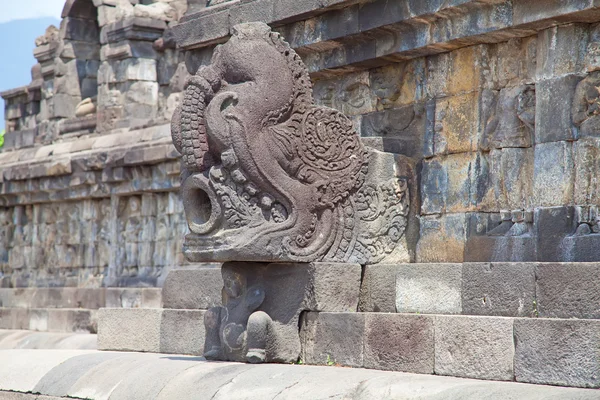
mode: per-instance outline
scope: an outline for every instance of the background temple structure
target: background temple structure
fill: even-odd
[[[312,81],[314,105],[330,107],[349,117],[363,147],[400,157],[412,166],[410,205],[402,238],[404,259],[397,263],[357,261],[338,275],[341,287],[310,286],[318,300],[298,311],[301,363],[345,366],[466,378],[600,389],[600,116],[600,4],[594,0],[229,0],[67,0],[59,27],[51,27],[35,42],[31,84],[0,93],[6,102],[5,143],[0,150],[0,329],[98,333],[97,348],[107,350],[203,355],[205,338],[204,315],[222,301],[221,263],[190,263],[183,254],[185,236],[190,232],[180,192],[180,174],[187,175],[171,137],[171,117],[184,100],[187,79],[211,63],[215,47],[229,41],[239,23],[265,22],[302,58]],[[84,346],[95,347],[96,336],[90,335]]]

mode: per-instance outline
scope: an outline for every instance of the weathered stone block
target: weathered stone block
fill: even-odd
[[[568,2],[564,2],[560,0],[545,0],[547,1],[531,2],[516,2],[513,7],[513,24],[516,25],[523,24],[557,16],[574,12],[585,9],[589,6],[589,0],[573,0]]]
[[[536,145],[534,155],[534,176],[533,180],[534,202],[534,206],[553,206],[566,205],[572,203],[574,195],[574,178],[575,174],[572,151],[572,143],[568,142],[552,142],[550,143],[543,143]]]
[[[596,199],[600,198],[600,186],[596,183],[598,171],[600,171],[600,138],[582,138],[573,144],[573,155],[575,172],[574,181],[574,203],[580,205],[595,204]]]
[[[117,64],[116,73],[115,71],[116,82],[124,82],[129,80],[138,81],[142,81],[157,82],[157,61],[153,59],[139,58],[127,58],[129,59],[120,60]],[[129,90],[137,90],[138,87],[134,88],[135,83]]]
[[[454,214],[423,216],[420,219],[420,238],[417,246],[416,255],[416,259],[419,263],[442,262],[463,262],[464,256],[467,228],[467,215],[458,213],[460,214]]]
[[[575,89],[581,78],[579,75],[567,75],[558,78],[543,80],[536,83],[535,132],[535,143],[542,143],[573,140],[577,138],[577,131],[572,122],[571,107],[575,93]]]
[[[414,315],[367,313],[365,317],[364,362],[364,367],[369,368],[417,373],[426,373],[430,374],[434,372],[434,316]]]
[[[535,264],[531,263],[465,263],[463,267],[462,290],[462,305],[464,314],[495,316],[520,317],[529,317],[534,316],[536,306],[535,271],[534,273]]]
[[[402,313],[448,314],[458,314],[462,313],[461,292],[462,264],[402,264],[395,267],[396,297],[396,311]]]
[[[309,364],[326,365],[331,363],[354,367],[363,367],[363,344],[365,328],[365,314],[359,313],[343,313],[309,312],[302,316],[300,333],[302,348],[300,359],[305,363]]]
[[[514,354],[513,333],[513,319],[493,317],[447,316],[435,316],[435,374],[472,378],[498,380],[513,380],[513,358]]]
[[[448,188],[448,172],[443,164],[443,160],[438,157],[433,159],[424,161],[421,174],[421,215],[440,213],[445,210],[445,206]]]
[[[405,62],[397,63],[391,65],[370,70],[370,87],[373,93],[376,97],[377,109],[395,108],[399,106],[408,105],[424,100],[424,85],[426,73],[426,66],[425,60],[421,58]],[[365,11],[364,7],[359,15],[359,18]]]
[[[360,290],[359,307],[359,311],[364,312],[384,312],[391,313],[396,312],[396,306],[395,302],[396,296],[396,292],[395,265],[391,264],[375,264],[364,266],[364,273]]]
[[[66,94],[59,93],[53,96],[53,116],[56,117],[67,118],[71,118],[75,117],[75,111],[76,107],[81,101],[81,96],[73,96]]]
[[[475,91],[482,86],[486,78],[488,65],[485,61],[484,46],[471,46],[450,52],[428,57],[427,93],[429,97],[436,98],[445,95],[452,95]]]
[[[461,212],[473,210],[483,196],[486,190],[488,176],[487,172],[488,168],[487,160],[483,154],[479,153],[462,153],[445,156],[444,165],[447,171],[448,181],[448,189],[445,210],[447,212]]]
[[[514,321],[515,353],[514,361],[515,379],[519,382],[565,386],[589,387],[600,388],[600,321],[594,320],[563,320],[541,319],[517,319]]]
[[[494,88],[501,88],[515,86],[535,81],[537,62],[536,58],[537,50],[537,35],[524,38],[513,38],[505,42],[499,43],[492,47],[489,56],[490,62],[496,62],[495,71],[495,81]]]
[[[398,145],[394,152],[402,154],[411,157],[420,158],[422,153],[424,135],[426,122],[424,104],[415,104],[395,109],[391,109],[380,112],[372,113],[364,115],[361,120],[361,136],[366,137],[381,137],[385,139],[396,139]]]
[[[571,257],[578,252],[562,242],[576,230],[575,208],[571,206],[562,207],[541,207],[535,209],[534,218],[537,233],[536,238],[537,256],[537,260],[542,261],[554,261],[558,260],[577,261]]]
[[[250,21],[256,21],[268,23],[273,21],[273,0],[256,0],[251,2],[242,3],[237,6],[232,7],[229,11],[229,26],[232,27],[238,24]]]
[[[167,276],[163,288],[163,304],[164,308],[178,309],[207,309],[221,304],[222,298],[223,281],[220,268],[183,268],[179,269],[172,269]]]
[[[154,106],[158,104],[158,83],[151,81],[137,81],[127,85],[126,96],[125,96],[127,101],[132,102],[138,104]],[[154,75],[155,77],[155,70]]]
[[[588,41],[588,24],[570,24],[568,25],[556,26],[542,31],[538,34],[537,45],[537,79],[546,79],[563,75],[582,72]]]
[[[476,151],[479,140],[478,138],[479,112],[479,92],[472,92],[472,93],[439,99],[436,102],[433,141],[434,154],[439,155]]]
[[[132,351],[151,352],[160,352],[160,345],[162,309],[126,309],[104,308],[99,310],[98,315],[98,350],[105,350]]]
[[[174,30],[176,36],[176,40],[179,45],[183,47],[192,46],[198,43],[214,41],[228,35],[230,27],[229,18],[229,10],[223,10],[200,18],[196,20],[189,21],[178,24],[178,29]]]
[[[204,311],[198,310],[162,310],[162,316],[160,326],[160,353],[181,354],[202,355],[203,354],[205,338],[204,315]]]
[[[536,276],[536,286],[537,308],[540,317],[561,318],[585,318],[600,319],[600,281],[600,266],[595,263],[541,263],[536,266],[535,272]]]

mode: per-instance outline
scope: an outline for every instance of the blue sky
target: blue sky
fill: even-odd
[[[30,84],[30,68],[37,62],[33,56],[33,50],[35,46],[35,38],[43,34],[46,28],[51,24],[58,26],[60,22],[60,16],[65,0],[0,0],[0,91]],[[0,97],[0,130],[4,129],[4,103]]]
[[[66,0],[0,0],[0,24],[16,20],[29,19],[35,19],[45,17],[51,17],[59,19]]]

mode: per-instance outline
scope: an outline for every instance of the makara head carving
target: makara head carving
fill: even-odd
[[[263,23],[249,23],[236,26],[232,38],[215,49],[211,64],[200,68],[187,82],[182,104],[173,116],[172,133],[174,144],[182,156],[182,193],[186,215],[191,233],[186,238],[184,252],[191,261],[331,261],[367,263],[389,261],[409,261],[404,236],[410,204],[409,188],[413,169],[403,157],[365,148],[350,119],[334,109],[313,105],[311,79],[301,59],[280,36]]]

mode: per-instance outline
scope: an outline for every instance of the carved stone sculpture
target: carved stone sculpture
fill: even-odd
[[[223,306],[209,309],[205,314],[206,338],[204,356],[208,359],[250,362],[255,363],[266,362],[292,362],[297,360],[301,349],[298,327],[301,314],[304,310],[340,312],[355,311],[358,305],[358,299],[362,267],[357,264],[315,263],[254,263],[232,262],[223,264],[221,270],[224,283],[223,294]]]
[[[186,216],[191,232],[186,238],[184,252],[190,261],[325,261],[366,263],[411,261],[405,235],[409,213],[414,176],[412,164],[404,157],[365,148],[351,122],[345,115],[333,109],[313,105],[311,81],[306,68],[300,58],[280,36],[263,23],[249,23],[236,26],[231,40],[215,49],[211,65],[202,67],[187,82],[182,103],[173,116],[172,133],[174,144],[182,156],[182,192]]]

